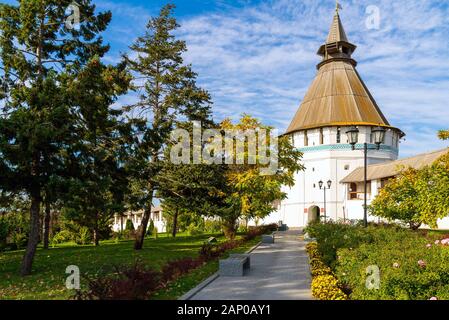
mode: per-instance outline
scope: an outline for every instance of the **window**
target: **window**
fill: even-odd
[[[352,183],[350,184],[349,195],[349,199],[352,200],[353,200],[358,198],[357,185],[356,183]]]
[[[320,144],[323,145],[324,143],[324,139],[323,128],[320,128]]]
[[[308,134],[307,130],[305,131],[304,132],[304,146],[308,146],[309,144]]]
[[[344,167],[344,171],[345,169],[346,171],[350,169],[350,165],[345,165]]]
[[[337,129],[337,138],[336,136],[337,143],[341,143],[341,129],[339,126]]]

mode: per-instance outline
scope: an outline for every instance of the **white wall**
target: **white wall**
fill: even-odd
[[[321,179],[325,184],[328,180],[332,181],[331,189],[326,191],[326,199],[327,217],[333,220],[337,220],[347,216],[357,219],[363,218],[363,208],[361,203],[348,201],[346,186],[339,182],[355,169],[364,165],[364,155],[362,150],[352,150],[347,141],[346,132],[350,127],[341,127],[340,143],[337,143],[337,127],[328,127],[323,129],[324,144],[320,145],[320,129],[307,130],[309,146],[304,147],[304,132],[293,133],[294,145],[305,153],[302,162],[306,168],[304,172],[297,173],[295,186],[291,188],[286,187],[282,188],[288,195],[287,199],[282,201],[279,209],[266,219],[264,223],[277,222],[281,220],[290,227],[302,227],[308,224],[308,209],[314,206],[324,208],[324,191],[319,189],[318,183]],[[389,131],[386,136],[385,143],[380,150],[370,150],[368,154],[368,164],[380,163],[397,159],[398,155],[396,140],[393,136],[399,136],[396,132]],[[371,139],[371,127],[359,127],[359,144],[370,143]],[[377,185],[373,184],[373,190],[377,190]]]

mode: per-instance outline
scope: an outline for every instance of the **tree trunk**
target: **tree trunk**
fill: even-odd
[[[51,212],[50,203],[46,201],[45,206],[45,212],[43,222],[43,247],[44,249],[48,249],[49,247],[49,232],[51,216]]]
[[[145,209],[143,215],[140,226],[137,228],[134,246],[135,251],[136,250],[141,250],[143,247],[144,240],[149,220],[151,216],[151,212],[153,196],[153,189],[151,186],[149,189],[150,198],[148,202],[149,203]]]
[[[99,246],[99,232],[97,227],[95,227],[93,231],[93,241],[95,246]]]
[[[175,212],[173,222],[173,226],[172,235],[175,239],[177,232],[178,213],[179,213],[178,208],[177,207],[175,210]]]
[[[234,219],[235,220],[229,219],[231,220],[224,220],[223,223],[223,230],[224,234],[227,239],[231,240],[235,239],[236,233],[236,220]]]
[[[95,215],[95,223],[93,233],[93,241],[95,246],[99,246],[99,238],[98,221],[98,215],[99,217],[98,211]]]
[[[31,193],[30,224],[30,230],[29,237],[25,254],[22,261],[21,272],[21,276],[26,276],[31,274],[33,262],[39,239],[40,229],[39,224],[40,208],[41,202],[40,191],[38,190]]]

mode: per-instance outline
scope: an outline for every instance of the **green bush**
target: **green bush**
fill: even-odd
[[[222,232],[222,225],[221,221],[212,219],[208,219],[204,221],[204,231],[207,233],[218,233]]]
[[[135,231],[134,225],[132,221],[129,219],[126,220],[125,230],[130,231]]]
[[[373,237],[371,233],[362,228],[356,227],[348,224],[344,224],[329,222],[331,223],[315,223],[310,225],[306,228],[306,232],[312,237],[317,239],[318,245],[318,249],[322,256],[323,261],[326,265],[333,266],[337,258],[337,250],[341,248],[353,248],[362,243],[369,243],[373,241]]]
[[[350,295],[350,299],[361,300],[427,300],[433,297],[440,299],[449,299],[449,246],[434,241],[442,239],[437,236],[386,225],[364,227],[333,224],[314,225],[307,231],[319,241],[316,250],[326,258],[326,263],[331,262],[330,266],[341,284]],[[379,289],[370,289],[365,285],[368,278],[367,269],[371,265],[379,268],[380,274]],[[311,263],[318,265],[317,261]]]
[[[86,227],[80,227],[79,232],[74,235],[74,241],[79,245],[86,245],[92,242],[92,238],[90,230]]]
[[[204,229],[200,226],[198,226],[194,223],[193,223],[189,225],[186,230],[189,235],[192,236],[199,235],[204,233]]]
[[[154,227],[154,222],[151,218],[150,223],[147,229],[146,235],[148,236],[152,236],[154,232],[155,226]]]

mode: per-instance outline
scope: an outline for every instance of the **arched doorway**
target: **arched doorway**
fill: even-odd
[[[311,223],[316,221],[320,221],[320,208],[317,206],[313,206],[308,209],[308,223]]]

